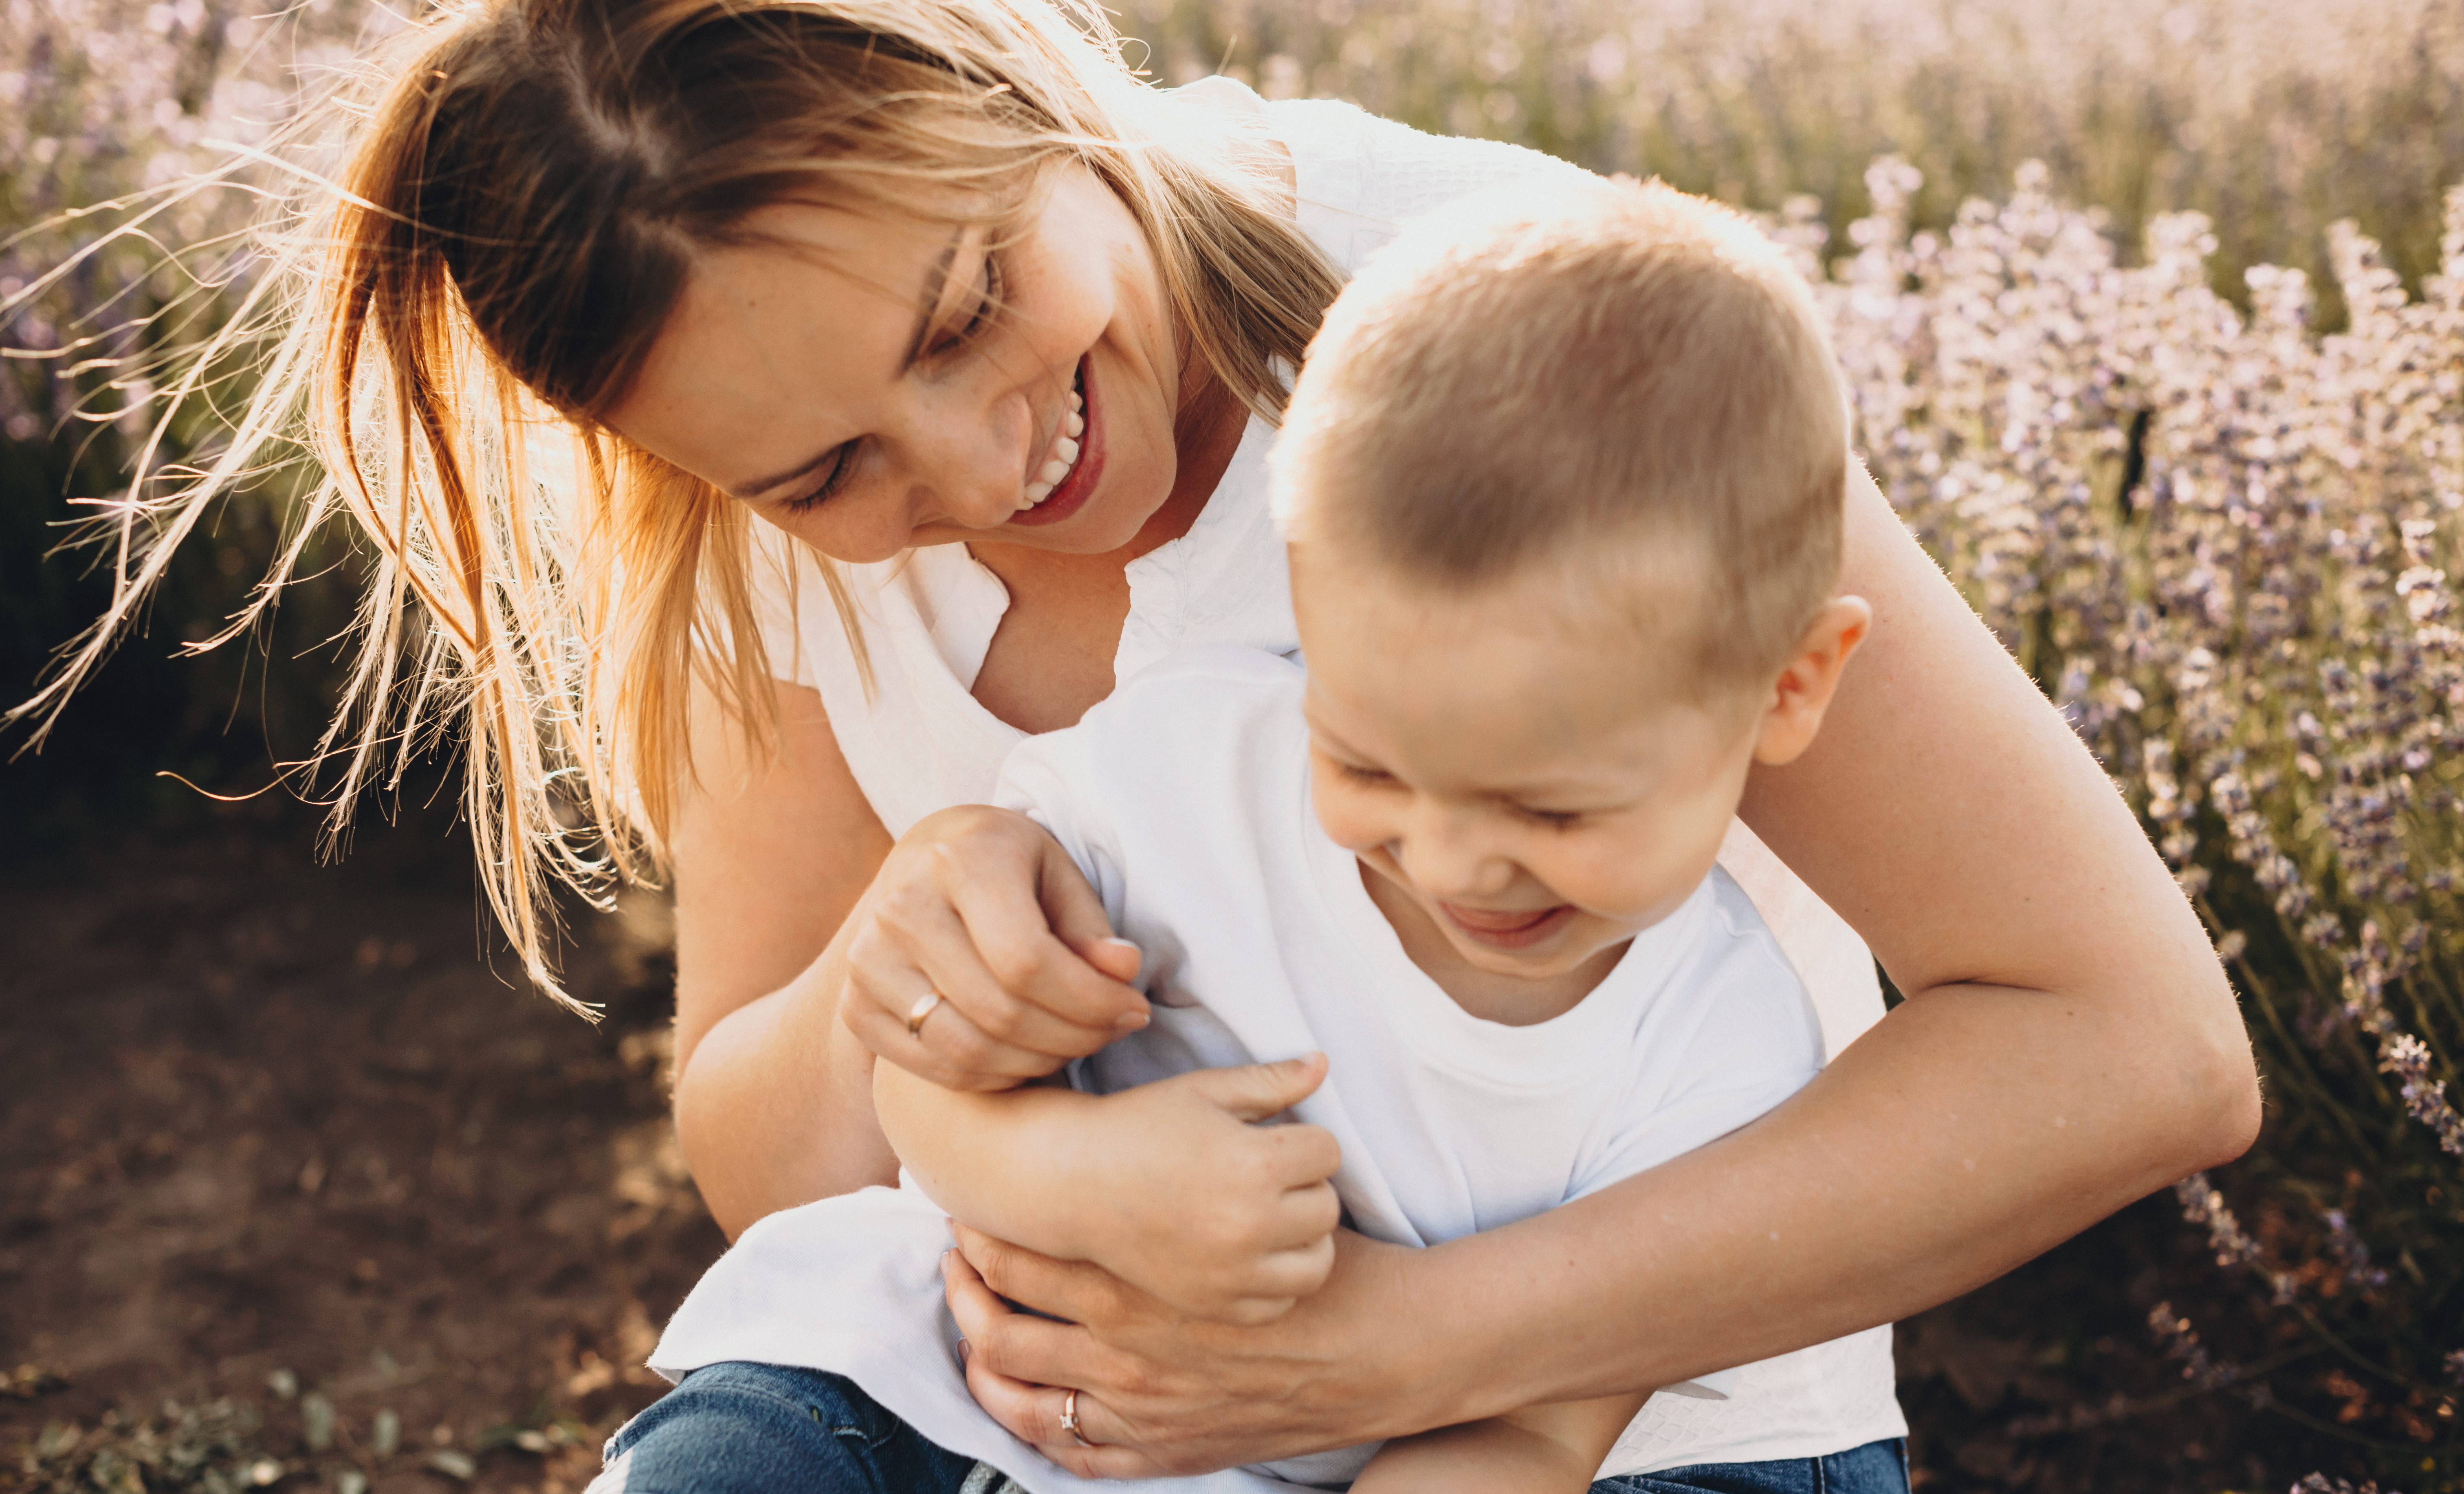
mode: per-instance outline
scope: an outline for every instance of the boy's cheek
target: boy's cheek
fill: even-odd
[[[1312,802],[1319,824],[1330,838],[1347,849],[1358,853],[1373,849],[1394,837],[1371,798],[1344,780],[1339,774],[1319,767],[1312,771]]]

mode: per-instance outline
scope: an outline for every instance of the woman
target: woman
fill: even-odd
[[[967,1087],[1089,1051],[1143,1017],[1089,893],[1019,821],[964,805],[1011,738],[1072,722],[1128,669],[1180,642],[1288,631],[1249,478],[1290,366],[1378,217],[1540,159],[1324,113],[1153,95],[1123,72],[1099,17],[1030,0],[505,0],[452,11],[399,41],[344,177],[319,281],[257,410],[313,392],[331,485],[389,558],[375,616],[427,624],[372,632],[354,765],[398,726],[396,664],[408,653],[469,702],[473,819],[497,906],[537,968],[531,868],[595,873],[594,825],[620,869],[672,868],[679,914],[677,1118],[696,1181],[731,1235],[776,1209],[891,1178],[869,1085],[877,1056],[950,1087],[952,1132],[964,1133]],[[1013,1431],[1079,1470],[1110,1476],[1208,1469],[1683,1378],[1891,1321],[1982,1283],[2142,1194],[2243,1149],[2256,1126],[2255,1083],[2232,1000],[2198,924],[2102,775],[1860,478],[1852,507],[1845,587],[1873,602],[1877,626],[1815,754],[1751,785],[1745,820],[1868,943],[1908,999],[1767,1122],[1596,1197],[1445,1247],[1411,1253],[1343,1236],[1326,1286],[1263,1328],[1177,1323],[1098,1272],[964,1232],[950,1285],[979,1398]],[[1773,923],[1817,943],[1828,915],[1787,883]],[[191,522],[215,478],[171,504]],[[265,439],[253,424],[224,473]]]

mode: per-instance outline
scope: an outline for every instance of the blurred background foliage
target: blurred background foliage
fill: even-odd
[[[109,598],[109,568],[73,541],[115,494],[153,423],[156,382],[218,327],[252,281],[250,231],[269,200],[270,175],[238,171],[226,186],[165,208],[156,193],[192,174],[241,161],[285,123],[366,37],[397,23],[366,0],[325,0],[275,12],[230,0],[0,0],[0,696],[11,706],[30,695],[53,655],[99,616]],[[30,733],[12,731],[0,749],[21,755],[0,778],[0,832],[20,840],[56,837],[91,817],[177,824],[199,807],[195,793],[157,775],[168,771],[220,792],[258,787],[311,745],[326,713],[340,654],[323,647],[347,627],[355,604],[354,567],[340,539],[325,540],[302,572],[311,576],[257,646],[184,658],[180,648],[219,632],[287,531],[283,484],[271,480],[228,503],[209,531],[178,555],[139,632],[78,700],[39,755],[24,754]],[[245,370],[231,367],[167,422],[164,456],[173,464],[210,456],[220,417],[245,390]]]
[[[1859,401],[1868,461],[1909,522],[2099,755],[2202,909],[2233,964],[2271,1088],[2267,1133],[2249,1158],[2180,1188],[2171,1244],[2125,1232],[2156,1387],[2080,1349],[2061,1301],[2037,1303],[2045,1341],[2025,1350],[2059,1387],[2002,1435],[2054,1440],[2223,1405],[2329,1473],[2425,1490],[2464,1488],[2456,1408],[2464,1384],[2464,1131],[2449,1102],[2464,1027],[2464,934],[2456,915],[2464,670],[2449,576],[2464,573],[2464,203],[2444,194],[2464,177],[2464,8],[2446,0],[2129,4],[2102,0],[1131,0],[1132,55],[1163,82],[1231,71],[1271,97],[1338,96],[1429,129],[1522,141],[1599,169],[1658,175],[1760,211],[1820,284]],[[159,187],[262,141],[365,35],[399,22],[367,0],[319,0],[272,18],[225,0],[0,0],[0,694],[16,700],[102,604],[101,581],[55,546],[119,484],[156,378],[250,283],[246,230],[262,202],[247,173],[95,257],[74,257]],[[173,822],[197,802],[159,770],[223,791],[260,786],[314,740],[356,594],[357,558],[331,540],[258,648],[165,657],[221,626],[285,532],[284,488],[274,479],[237,497],[179,561],[140,636],[65,715],[47,751],[0,773],[0,823],[12,837],[61,835],[97,816]],[[176,456],[209,455],[227,383],[171,423]]]

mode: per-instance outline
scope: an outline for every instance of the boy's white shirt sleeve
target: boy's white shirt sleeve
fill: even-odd
[[[1092,724],[1085,724],[1029,737],[1014,748],[1004,763],[993,799],[996,806],[1025,814],[1049,832],[1091,883],[1115,929],[1121,920],[1125,890],[1119,853],[1111,836],[1092,760],[1096,754]]]
[[[1761,978],[1720,980],[1707,995],[1702,1016],[1680,1053],[1658,1055],[1654,1069],[1684,1076],[1674,1086],[1636,1093],[1625,1113],[1613,1121],[1585,1171],[1570,1187],[1568,1200],[1599,1191],[1701,1147],[1754,1121],[1796,1092],[1818,1072],[1824,1055],[1819,1022],[1799,981],[1767,931],[1754,934],[1758,947],[1751,957],[1724,964],[1722,975],[1759,975]],[[1724,1401],[1741,1385],[1745,1370],[1739,1367],[1705,1373],[1665,1389],[1673,1395]]]
[[[1704,994],[1702,1016],[1680,1052],[1653,1054],[1652,1070],[1683,1076],[1675,1084],[1636,1096],[1628,1114],[1616,1119],[1567,1197],[1581,1197],[1660,1165],[1751,1123],[1803,1088],[1822,1066],[1821,1028],[1800,983],[1767,931],[1756,931],[1750,956],[1723,961],[1712,990]]]

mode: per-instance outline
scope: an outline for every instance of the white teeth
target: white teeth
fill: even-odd
[[[1044,502],[1074,468],[1083,453],[1080,438],[1085,434],[1084,401],[1080,391],[1074,385],[1068,392],[1069,405],[1045,464],[1038,472],[1036,479],[1025,484],[1017,511],[1023,512]]]

